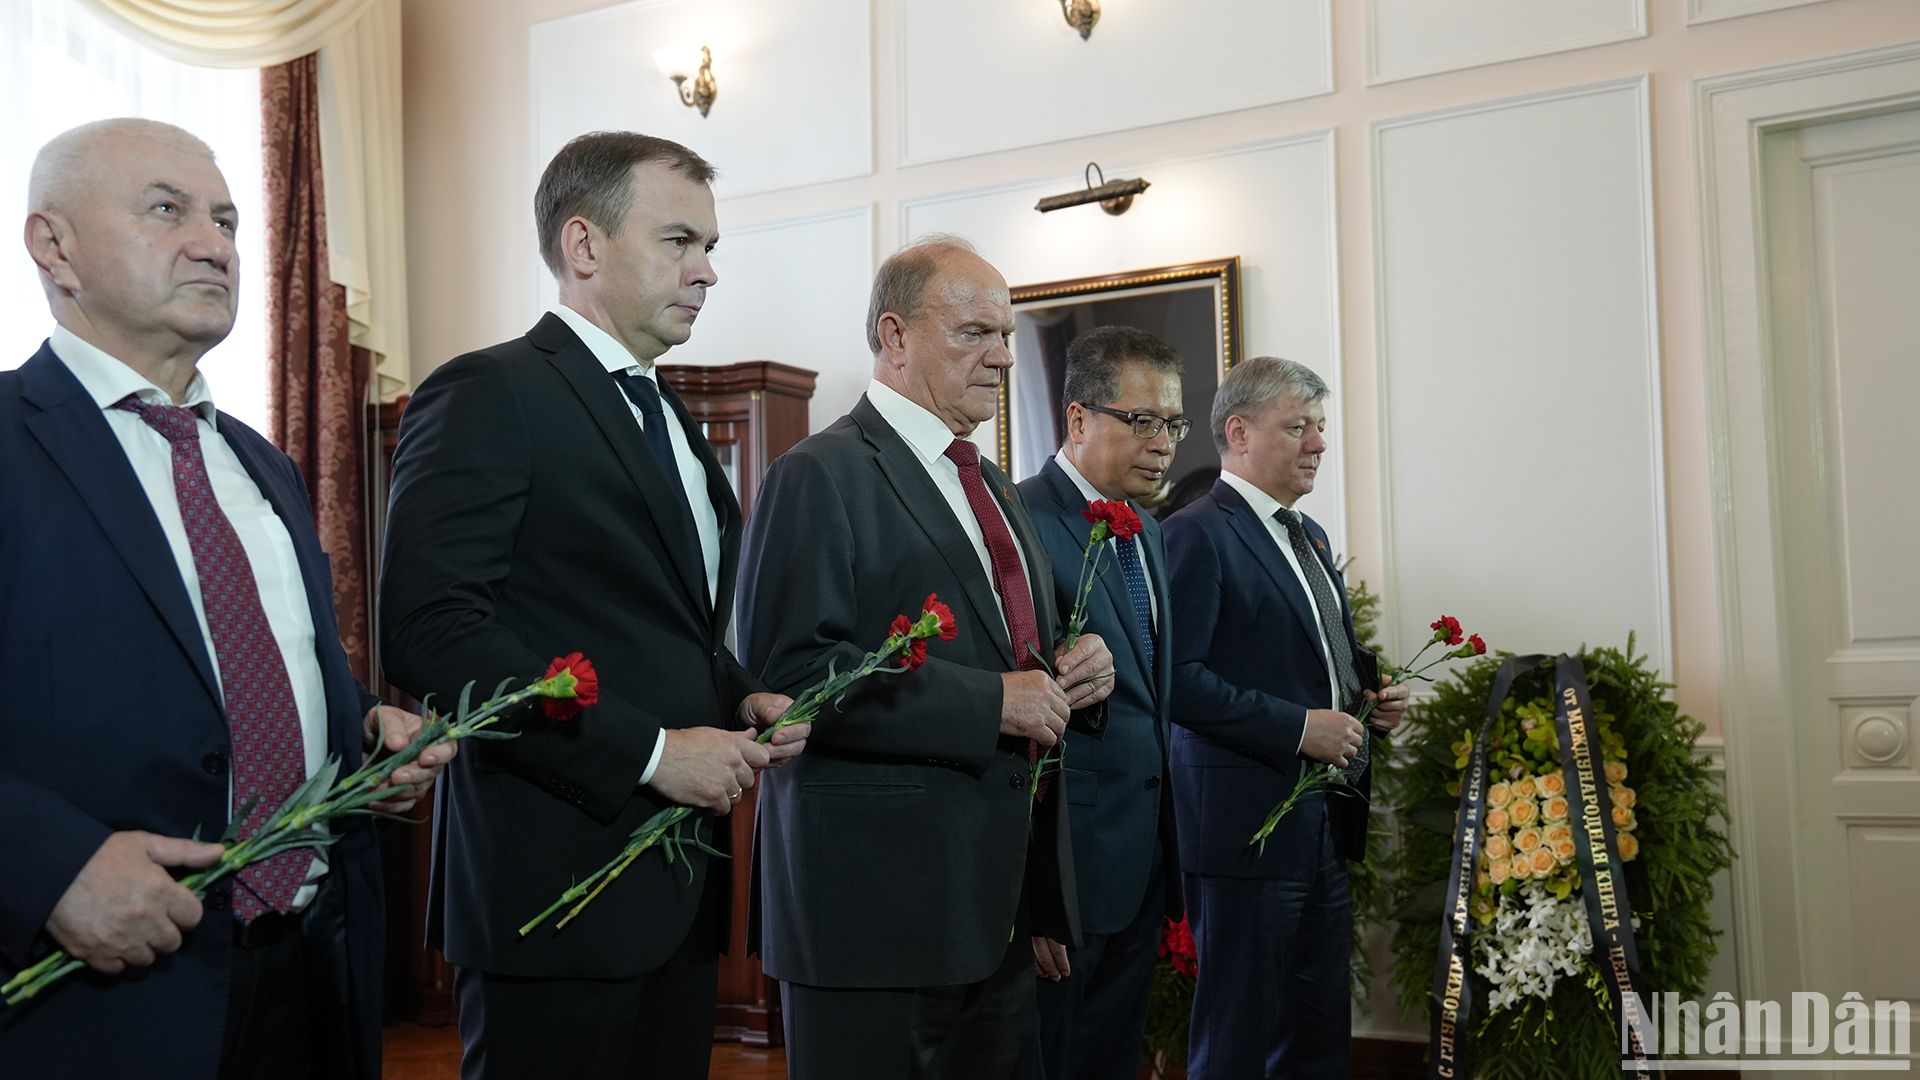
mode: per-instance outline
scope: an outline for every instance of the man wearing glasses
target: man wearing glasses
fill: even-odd
[[[1138,537],[1108,540],[1103,573],[1090,592],[1086,630],[1110,643],[1117,676],[1104,727],[1096,732],[1072,728],[1063,765],[1084,944],[1074,950],[1044,936],[1032,939],[1038,985],[1041,1067],[1048,1080],[1134,1077],[1137,1069],[1163,916],[1181,909],[1166,761],[1171,687],[1166,561],[1159,526],[1137,503],[1130,503],[1144,526]],[[1059,610],[1071,612],[1089,526],[1082,514],[1092,500],[1129,501],[1148,496],[1160,486],[1192,422],[1182,415],[1182,359],[1173,348],[1145,331],[1110,325],[1081,335],[1067,349],[1064,438],[1058,453],[1019,485],[1052,566]]]

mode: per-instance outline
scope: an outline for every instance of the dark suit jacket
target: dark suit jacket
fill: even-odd
[[[1294,834],[1314,816],[1294,814],[1282,819],[1260,856],[1248,842],[1272,808],[1290,794],[1305,760],[1297,755],[1308,708],[1328,708],[1333,698],[1312,604],[1263,523],[1237,491],[1224,481],[1164,522],[1176,621],[1181,630],[1173,648],[1174,724],[1172,755],[1182,867],[1192,873],[1261,879],[1281,875],[1288,850],[1302,847],[1314,838]],[[1377,685],[1373,658],[1354,641],[1344,582],[1334,566],[1323,529],[1303,515],[1306,531],[1342,605],[1342,617],[1363,686]],[[1352,861],[1364,854],[1367,804],[1358,798],[1327,796],[1339,852]],[[1360,786],[1364,794],[1370,786],[1370,769]]]
[[[110,832],[132,829],[179,837],[218,837],[228,825],[231,746],[224,704],[191,602],[158,519],[99,407],[47,345],[18,370],[0,373],[0,681],[7,689],[0,727],[0,982],[56,947],[41,930],[59,898]],[[177,951],[148,970],[111,978],[80,972],[29,1006],[0,1010],[0,1056],[9,1075],[101,1077],[140,1075],[214,1076],[218,1069],[229,979],[231,882],[222,882],[206,896],[204,920]],[[259,435],[222,412],[215,425],[281,518],[293,543],[310,608],[328,712],[329,748],[350,772],[362,763],[363,714],[378,702],[358,686],[339,643],[329,565],[312,523],[307,492],[293,463]],[[378,1076],[384,924],[376,842],[367,821],[345,825],[327,856],[346,911],[350,1009],[356,1032],[351,1056],[364,1077]]]
[[[668,803],[639,784],[662,728],[733,727],[741,698],[758,688],[723,643],[741,528],[740,509],[707,444],[671,387],[660,390],[706,467],[708,486],[689,495],[713,500],[722,529],[718,604],[709,603],[704,564],[693,528],[614,379],[563,321],[549,313],[526,336],[454,359],[422,381],[403,418],[394,470],[380,598],[384,660],[395,684],[450,708],[463,684],[476,680],[482,697],[502,678],[538,678],[553,657],[577,650],[593,661],[600,676],[600,702],[569,723],[548,723],[529,707],[518,720],[519,739],[469,742],[442,778],[437,808],[428,938],[456,965],[509,975],[576,978],[633,978],[658,968],[683,942],[702,901],[727,905],[727,877],[696,852],[690,867],[651,853],[636,862],[563,931],[549,923],[522,940],[516,930],[576,880],[618,854],[631,830]],[[699,815],[708,842],[727,849],[726,823]]]
[[[1151,670],[1122,572],[1113,553],[1105,554],[1102,574],[1090,592],[1086,632],[1100,635],[1114,656],[1116,679],[1101,731],[1069,733],[1065,763],[1082,931],[1107,935],[1124,929],[1138,915],[1158,848],[1170,915],[1181,910],[1170,785],[1166,781],[1171,691],[1172,604],[1165,572],[1166,554],[1159,524],[1137,504],[1130,504],[1142,520],[1141,546],[1145,570],[1159,605],[1158,648]],[[1035,529],[1051,561],[1057,605],[1063,621],[1071,611],[1090,524],[1083,516],[1088,501],[1051,457],[1038,473],[1017,485],[1031,512]]]
[[[1033,932],[1076,941],[1065,800],[1051,795],[1040,803],[1031,823],[1036,858],[1029,867],[1029,768],[1025,741],[1000,736],[1001,674],[1017,668],[999,601],[969,540],[912,448],[863,396],[850,414],[786,452],[770,469],[748,533],[742,611],[748,661],[775,687],[793,693],[825,676],[830,664],[844,671],[883,639],[895,614],[915,615],[930,592],[952,605],[958,639],[930,642],[926,664],[911,675],[865,678],[815,724],[806,754],[766,777],[759,805],[756,894],[762,963],[772,977],[822,987],[909,987],[974,983],[994,973],[1007,953],[1025,879],[1032,894]],[[1026,557],[1042,642],[1059,640],[1048,561],[1011,482],[985,459],[981,470]]]

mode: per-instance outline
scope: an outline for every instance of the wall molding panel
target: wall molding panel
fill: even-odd
[[[1705,23],[1820,3],[1826,0],[1686,0],[1686,21],[1689,26]]]
[[[803,5],[736,0],[641,0],[533,24],[529,31],[533,175],[536,181],[545,164],[568,138],[595,129],[633,129],[669,138],[694,148],[721,171],[713,190],[722,199],[871,174],[873,166],[871,88],[871,0],[819,0]],[[708,117],[684,105],[651,59],[655,48],[698,46],[711,46],[718,95]]]
[[[1373,85],[1600,45],[1647,36],[1646,0],[1584,0],[1547,4],[1531,0],[1456,0],[1442,5],[1428,0],[1366,0],[1367,83]]]
[[[719,282],[711,289],[691,339],[667,354],[671,363],[719,365],[751,360],[770,360],[812,369],[820,374],[809,413],[809,431],[821,430],[849,408],[866,386],[872,366],[862,327],[866,295],[876,263],[873,259],[875,207],[868,204],[797,217],[737,226],[729,225],[722,207],[721,241],[713,256]]]
[[[1482,631],[1493,646],[1525,653],[1624,643],[1630,631],[1661,670],[1673,670],[1646,78],[1634,78],[1477,104],[1373,123],[1375,325],[1380,394],[1388,646],[1395,655],[1411,655],[1436,613],[1451,612]]]
[[[1038,215],[1032,208],[1036,198],[1081,184],[1077,172],[907,200],[900,205],[900,236],[910,239],[932,232],[953,232],[968,237],[1014,286],[1237,255],[1242,259],[1241,303],[1244,356],[1282,355],[1311,365],[1334,389],[1333,445],[1315,490],[1301,505],[1327,528],[1336,548],[1347,551],[1344,433],[1338,430],[1341,378],[1333,132],[1319,131],[1248,144],[1206,154],[1113,163],[1108,175],[1144,176],[1154,184],[1123,217],[1112,217],[1091,206]],[[1242,214],[1221,214],[1222,206],[1258,208]]]
[[[1111,4],[1086,42],[1064,22],[1057,1],[993,0],[951,4],[942,0],[903,0],[897,19],[898,164],[913,165],[1240,110],[1333,92],[1330,0],[1214,0],[1205,4]],[[1020,71],[1021,79],[982,77],[983,71]],[[1169,57],[1191,57],[1191,66],[1169,65]]]

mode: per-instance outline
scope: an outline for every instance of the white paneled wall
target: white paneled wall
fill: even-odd
[[[738,227],[722,221],[722,239],[713,256],[719,282],[710,290],[692,338],[667,356],[670,363],[723,364],[752,360],[771,360],[813,369],[820,374],[809,415],[811,431],[825,427],[849,408],[867,383],[872,366],[863,328],[867,292],[873,270],[872,207],[863,206],[801,218]]]
[[[1178,3],[1110,2],[1091,39],[1085,42],[1065,23],[1057,0],[904,0],[899,23],[899,159],[902,164],[927,162],[1202,116],[1332,92],[1329,0],[1182,0]]]
[[[1630,630],[1663,671],[1670,665],[1667,559],[1654,283],[1647,80],[1633,79],[1381,122],[1374,124],[1377,355],[1382,386],[1389,596],[1396,598],[1388,646],[1396,656],[1411,656],[1431,619],[1445,611],[1480,629],[1493,647],[1547,652],[1623,642]]]
[[[721,170],[715,193],[724,198],[871,173],[870,12],[868,0],[808,0],[806,4],[731,0],[645,0],[534,24],[531,29],[532,165],[534,179],[568,138],[595,129],[633,129],[689,144]],[[709,46],[718,94],[708,118],[681,103],[673,84],[656,68],[651,55],[658,48]]]
[[[1367,47],[1369,82],[1375,84],[1646,36],[1645,0],[1447,0],[1368,0]]]
[[[1062,175],[1005,187],[905,202],[901,208],[903,237],[950,231],[968,237],[1014,286],[1234,255],[1242,257],[1242,322],[1245,356],[1277,354],[1304,362],[1322,374],[1338,394],[1340,379],[1332,133],[1324,132],[1185,159],[1116,163],[1109,176],[1145,176],[1154,186],[1118,219],[1087,207],[1039,216],[1032,208],[1038,197],[1078,187],[1078,175]],[[1316,489],[1301,506],[1327,527],[1336,549],[1346,551],[1345,470],[1338,428],[1329,428],[1335,444]]]
[[[1824,2],[1824,0],[1686,0],[1687,23],[1691,25]]]

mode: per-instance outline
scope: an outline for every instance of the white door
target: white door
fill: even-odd
[[[1837,1005],[1848,990],[1873,999],[1905,1000],[1920,1014],[1920,749],[1914,746],[1920,689],[1920,108],[1774,131],[1761,136],[1764,323],[1771,336],[1765,378],[1770,383],[1775,576],[1785,657],[1786,708],[1794,878],[1772,884],[1799,892],[1798,962],[1804,989],[1822,991]]]

